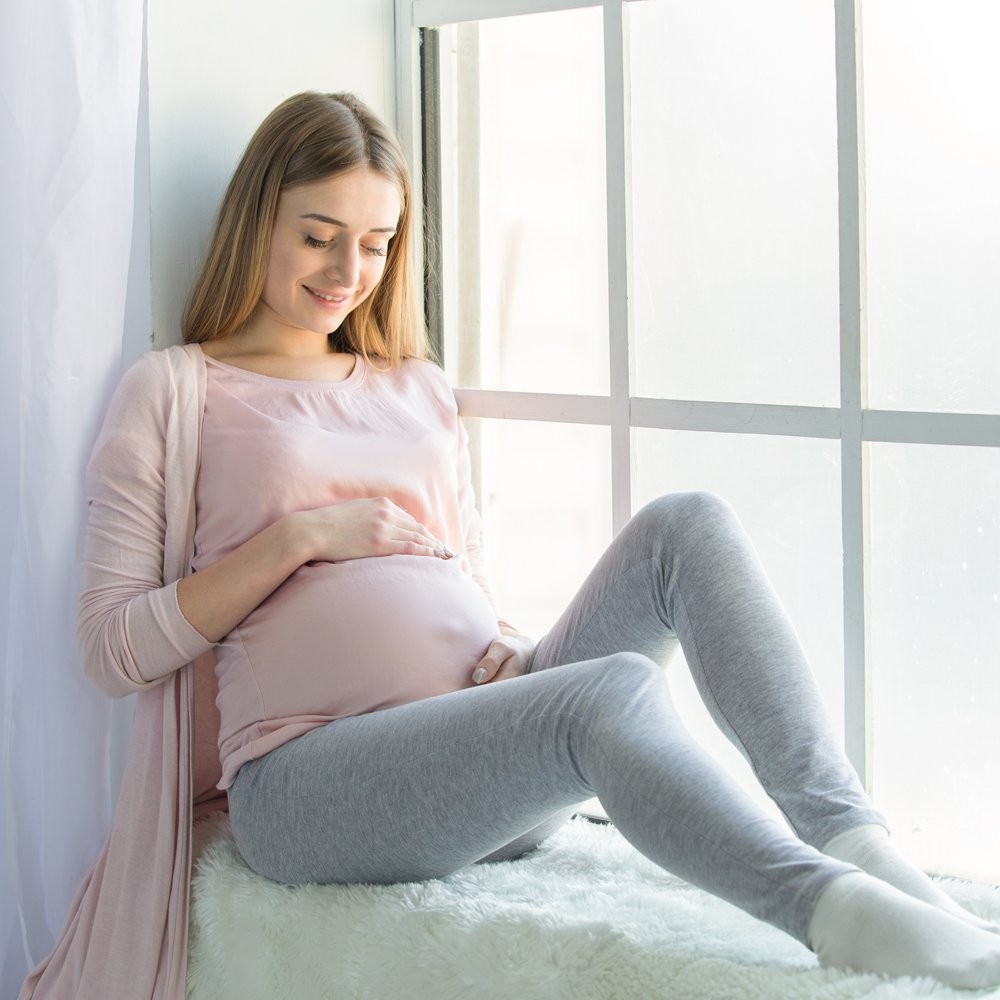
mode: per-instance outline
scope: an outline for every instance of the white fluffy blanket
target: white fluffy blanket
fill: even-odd
[[[928,979],[889,979],[820,969],[811,953],[786,935],[660,870],[633,850],[613,828],[575,820],[532,854],[516,862],[475,866],[443,880],[390,886],[283,886],[255,876],[243,863],[231,840],[225,819],[213,817],[201,825],[192,900],[188,993],[190,1000],[538,1000],[802,1000],[1000,997],[1000,992],[956,992]],[[974,912],[1000,920],[1000,889],[955,881],[944,886]]]

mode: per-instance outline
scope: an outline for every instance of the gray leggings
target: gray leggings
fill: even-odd
[[[864,823],[885,823],[868,800],[830,730],[801,647],[731,507],[710,494],[665,495],[642,509],[618,535],[553,629],[538,644],[527,675],[324,725],[243,766],[228,794],[234,838],[246,862],[259,874],[284,883],[387,883],[440,877],[477,861],[513,858],[529,850],[566,820],[577,803],[596,794],[621,833],[649,859],[804,941],[813,906],[828,880],[854,869],[816,850],[837,834]],[[673,708],[662,667],[679,641],[702,696],[718,724],[746,757],[795,832],[767,816],[691,738]]]

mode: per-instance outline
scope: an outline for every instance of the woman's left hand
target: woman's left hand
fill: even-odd
[[[479,685],[523,675],[526,671],[530,656],[536,644],[532,638],[515,632],[506,632],[498,638],[492,641],[486,653],[473,672],[472,679],[475,684]]]

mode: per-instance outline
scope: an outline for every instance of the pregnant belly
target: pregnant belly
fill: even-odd
[[[262,699],[264,718],[290,714],[337,716],[356,715],[471,686],[471,672],[498,633],[494,611],[479,586],[454,562],[418,556],[387,556],[337,563],[320,563],[302,566],[224,642],[239,643],[251,667]]]

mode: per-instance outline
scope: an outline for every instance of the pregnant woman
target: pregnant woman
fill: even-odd
[[[831,734],[799,644],[730,507],[706,493],[662,497],[637,513],[610,546],[561,618],[537,645],[498,617],[485,581],[466,441],[450,388],[426,355],[411,264],[413,195],[404,159],[392,132],[351,95],[308,93],[284,101],[257,129],[226,192],[207,258],[185,316],[184,346],[148,354],[124,375],[88,466],[89,515],[78,631],[87,672],[110,695],[139,692],[128,765],[111,835],[76,899],[56,950],[26,981],[21,997],[103,1000],[184,997],[192,822],[227,799],[234,838],[247,863],[262,876],[284,882],[389,882],[440,877],[474,862],[519,857],[555,829],[580,801],[597,794],[621,832],[653,861],[795,936],[827,965],[894,975],[930,975],[968,989],[1000,984],[1000,935],[962,909],[899,855]],[[679,643],[708,706],[782,811],[788,826],[764,816],[687,734],[672,706],[661,666]]]

